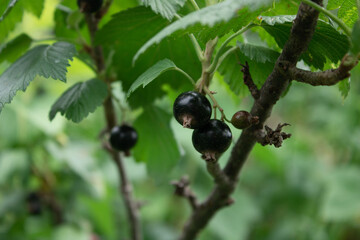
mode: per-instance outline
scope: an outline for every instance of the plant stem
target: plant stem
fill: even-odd
[[[192,77],[186,73],[186,72],[181,69],[176,67],[175,69],[174,67],[174,70],[179,72],[183,74],[189,81],[190,79],[190,81],[195,87],[196,84]]]
[[[203,87],[203,91],[209,96],[213,103],[213,107],[215,112],[214,113],[214,118],[216,118],[216,109],[220,109],[219,110],[221,114],[221,119],[222,121],[225,120],[229,122],[229,121],[226,117],[223,111],[223,109],[222,109],[213,95],[213,94],[208,88],[205,84]]]
[[[189,34],[190,39],[194,47],[199,60],[201,63],[204,59],[204,56],[201,48],[197,40],[194,35],[195,34]]]
[[[226,47],[230,42],[232,40],[236,37],[243,33],[249,29],[257,25],[251,23],[236,32],[226,39],[220,47],[214,58],[213,62],[210,66],[206,71],[210,73],[212,73],[215,71],[218,64],[220,58],[225,50]]]
[[[131,184],[128,180],[127,176],[126,171],[123,164],[122,159],[119,153],[115,151],[111,151],[110,153],[115,164],[116,164],[119,175],[120,181],[120,191],[124,200],[125,206],[127,213],[129,223],[131,230],[131,240],[141,240],[142,238],[140,222],[139,217],[139,208],[137,203],[133,197],[132,192],[132,188]],[[91,14],[86,14],[85,19],[89,29],[91,41],[92,48],[93,48],[91,56],[96,64],[98,77],[99,75],[100,77],[105,70],[105,60],[102,47],[99,45],[95,47],[94,42],[95,34],[98,29],[98,24],[100,19],[103,15],[98,18]],[[117,125],[117,121],[115,111],[110,93],[109,95],[103,103],[106,122],[107,124],[107,131],[110,131],[113,127]],[[109,91],[111,91],[111,86],[110,88],[111,80],[104,75],[103,80],[108,86]],[[111,3],[111,0],[107,2]],[[106,6],[106,10],[107,8],[110,6]]]
[[[216,66],[214,72],[216,72],[218,68],[227,56],[236,51],[238,48],[239,47],[235,46],[231,48],[224,53],[220,58],[217,65]]]
[[[190,0],[191,3],[197,11],[201,9],[199,7],[195,0]]]
[[[201,63],[204,59],[204,57],[203,52],[195,36],[193,35],[195,34],[188,34],[189,37],[193,45],[199,60]],[[177,14],[173,15],[179,20],[181,19],[181,16]]]
[[[344,31],[346,35],[350,37],[352,32],[350,28],[340,19],[332,13],[316,3],[311,1],[312,0],[302,0],[302,2],[312,7],[322,13],[329,17],[335,22],[338,24],[340,28]],[[356,0],[358,1],[360,0]]]

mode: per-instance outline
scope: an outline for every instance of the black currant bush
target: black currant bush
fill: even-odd
[[[360,40],[359,1],[317,0],[263,0],[259,1],[243,0],[76,0],[36,0],[32,1],[0,0],[0,220],[0,239],[14,240],[21,239],[182,239],[359,239],[360,114],[358,106]],[[175,188],[175,194],[187,201],[173,197],[170,181]]]

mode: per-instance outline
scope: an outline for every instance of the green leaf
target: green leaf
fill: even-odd
[[[236,17],[227,22],[221,22],[216,24],[212,27],[208,27],[206,26],[202,27],[198,33],[196,35],[198,40],[205,44],[208,40],[214,39],[216,36],[221,37],[228,33],[232,31],[235,32],[237,31],[248,24],[254,20],[256,20],[256,17],[260,15],[263,11],[268,10],[267,8],[260,8],[256,10],[252,11],[245,7],[245,8],[239,10]]]
[[[17,0],[9,0],[8,3],[7,7],[5,9],[5,10],[1,8],[0,7],[1,12],[2,10],[3,12],[0,18],[0,24],[11,11],[14,8],[15,4],[19,1]],[[4,6],[7,6],[5,5],[7,4],[3,5]]]
[[[351,37],[352,44],[350,52],[354,55],[356,56],[357,55],[360,53],[360,20],[354,24]]]
[[[242,48],[252,49],[252,51],[246,51],[242,52],[240,49],[227,56],[221,64],[218,70],[219,73],[224,77],[224,81],[228,84],[231,90],[236,95],[241,95],[243,96],[248,94],[248,90],[243,81],[243,73],[241,72],[242,66],[238,63],[244,64],[248,61],[250,73],[255,84],[260,88],[267,78],[272,71],[277,58],[275,57],[276,53],[275,51],[266,48],[265,52],[269,52],[265,62],[264,60],[266,59],[255,55],[254,49],[259,46],[254,47],[254,45],[248,47],[248,44],[238,43],[238,45],[242,45]],[[262,61],[256,61],[260,59]],[[253,58],[254,60],[250,59]]]
[[[244,55],[252,60],[256,62],[264,63],[268,62],[273,63],[275,63],[277,59],[280,55],[279,53],[271,49],[261,46],[254,45],[240,42],[237,42],[237,46]]]
[[[333,63],[337,64],[347,52],[349,48],[349,43],[348,39],[346,35],[342,34],[335,29],[329,24],[323,21],[319,20],[317,24],[315,32],[312,39],[306,52],[301,55],[300,59],[304,60],[305,63],[318,69],[323,69],[326,62],[326,57]],[[266,17],[262,16],[263,20],[261,26],[271,35],[272,35],[280,48],[283,48],[285,44],[289,37],[292,25],[292,19],[294,19],[294,16],[288,16]],[[267,24],[271,22],[271,25]]]
[[[177,69],[176,65],[170,60],[168,59],[164,59],[158,62],[147,70],[141,75],[137,78],[135,82],[131,85],[130,89],[128,90],[127,97],[129,97],[131,93],[135,91],[136,89],[142,85],[143,85],[143,88],[163,73],[167,71]]]
[[[67,38],[76,39],[78,36],[77,32],[73,30],[68,27],[68,19],[72,12],[71,11],[69,12],[65,11],[62,9],[57,9],[55,10],[54,19],[55,24],[54,31],[56,36],[59,37],[63,37]]]
[[[30,82],[38,75],[47,78],[59,79],[64,82],[66,81],[67,66],[70,66],[69,62],[76,52],[74,47],[72,44],[65,42],[58,42],[51,45],[40,45],[30,50],[10,66],[0,77],[0,112],[6,103],[10,103],[18,90],[25,91]]]
[[[200,30],[202,26],[207,26],[211,27],[220,22],[227,22],[236,17],[238,10],[247,7],[249,8],[249,11],[254,11],[260,7],[264,5],[269,4],[271,1],[266,0],[262,1],[240,0],[230,0],[223,2],[203,8],[198,11],[193,12],[180,19],[168,26],[163,29],[157,34],[143,45],[138,51],[133,58],[133,62],[135,62],[141,54],[142,54],[150,47],[154,44],[159,43],[165,38],[175,33],[184,35],[183,34]]]
[[[1,48],[0,49],[0,63],[4,61],[10,62],[11,63],[18,59],[23,53],[25,51],[29,48],[32,41],[32,40],[29,36],[25,34],[22,34],[17,37],[11,41],[9,42]]]
[[[346,97],[347,97],[350,90],[350,79],[345,79],[343,80],[338,83],[338,87],[342,97],[344,98],[342,99],[346,99]]]
[[[145,7],[136,7],[116,14],[111,21],[104,25],[96,35],[96,43],[115,50],[115,54],[113,58],[113,64],[116,69],[118,77],[121,80],[124,91],[128,91],[130,87],[138,77],[155,63],[166,58],[172,60],[177,66],[195,79],[199,78],[201,74],[201,65],[197,58],[196,53],[188,36],[183,36],[175,39],[168,38],[161,42],[158,46],[150,48],[137,62],[135,66],[132,66],[131,59],[139,48],[149,39],[169,23],[169,22]],[[151,104],[155,99],[161,97],[166,93],[161,88],[163,84],[168,84],[174,89],[178,89],[182,87],[192,88],[192,86],[184,76],[175,72],[169,72],[164,75],[161,75],[155,84],[151,84],[144,88],[140,88],[132,94],[128,100],[132,108],[141,107],[145,104]]]
[[[87,117],[90,112],[94,112],[98,106],[102,104],[107,95],[107,86],[104,82],[97,79],[92,79],[85,82],[80,82],[75,84],[63,93],[61,97],[54,103],[49,114],[49,119],[53,120],[58,111],[68,119],[73,121],[77,123]]]
[[[360,178],[360,169],[355,166],[349,166],[336,169],[329,180],[324,199],[322,206],[322,214],[324,219],[328,221],[343,221],[348,220],[355,219],[359,218],[360,214],[360,190],[359,186]]]
[[[186,1],[187,0],[142,0],[142,2],[146,7],[150,6],[153,11],[161,15],[165,18],[169,20],[173,20],[172,19],[176,13],[179,7],[182,7]]]
[[[359,16],[358,15],[358,11],[356,3],[356,0],[329,0],[328,2],[327,9],[331,10],[338,9],[337,14],[338,17],[345,23],[350,26],[354,26],[353,25],[357,20]]]
[[[134,148],[134,156],[137,161],[146,162],[150,174],[158,178],[162,176],[166,176],[177,163],[180,157],[178,146],[173,134],[169,123],[172,115],[155,106],[144,108],[144,111],[134,123],[134,127],[138,130],[139,136],[139,140],[137,144]]]
[[[259,17],[261,22],[268,24],[266,25],[274,26],[276,24],[290,23],[294,20],[296,16],[294,15],[281,15],[277,16],[261,16]]]
[[[0,42],[3,42],[11,31],[14,29],[17,23],[21,22],[23,15],[23,9],[16,4],[19,1],[13,0],[8,0],[8,5],[4,4],[0,4],[0,13],[3,13],[0,23]]]
[[[40,18],[41,15],[44,7],[44,0],[33,0],[29,1],[20,1],[22,6],[24,7],[24,9],[30,12],[36,16],[36,17]]]

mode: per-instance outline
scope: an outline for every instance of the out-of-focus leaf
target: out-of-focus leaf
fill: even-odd
[[[12,210],[14,210],[20,206],[18,205],[22,205],[24,204],[23,202],[25,194],[24,191],[18,190],[7,194],[4,197],[0,198],[0,216],[3,220],[4,219],[4,215],[8,212]]]
[[[354,24],[354,26],[352,32],[351,39],[352,43],[351,50],[350,50],[353,55],[358,56],[356,55],[360,54],[360,20]]]
[[[331,178],[329,178],[328,185],[323,204],[322,205],[322,215],[325,220],[332,221],[341,221],[355,219],[359,218],[360,214],[360,190],[359,186],[360,178],[360,169],[353,166],[349,166],[347,167],[337,168],[333,174],[331,174]]]
[[[150,6],[152,10],[156,13],[160,14],[165,18],[169,20],[173,20],[172,19],[176,13],[179,7],[182,7],[186,1],[187,0],[142,0],[142,2],[146,7]]]
[[[334,63],[338,63],[346,53],[349,48],[349,44],[347,36],[339,32],[335,29],[329,24],[323,21],[319,20],[314,34],[312,39],[307,50],[301,55],[301,59],[310,66],[313,66],[318,69],[323,69],[326,62],[326,57]],[[263,20],[261,25],[269,34],[273,36],[277,43],[280,48],[283,48],[285,44],[289,37],[292,25],[292,19],[294,19],[294,16],[286,16],[268,17],[262,16]],[[268,22],[272,24],[270,26]]]
[[[70,13],[67,18],[67,25],[72,29],[78,29],[79,27],[80,22],[83,20],[84,16],[85,15],[78,10],[77,10]]]
[[[350,79],[345,79],[343,80],[338,83],[338,87],[342,97],[343,97],[344,100],[347,97],[350,90]]]
[[[0,185],[7,184],[11,183],[11,178],[14,177],[23,175],[25,171],[27,171],[29,166],[28,165],[27,156],[25,151],[17,150],[19,151],[8,151],[10,152],[5,151],[1,153],[0,154]]]
[[[150,174],[158,179],[164,178],[178,162],[180,155],[177,143],[170,127],[170,123],[171,115],[156,106],[145,108],[143,112],[134,123],[134,126],[137,130],[139,134],[139,140],[137,144],[134,148],[134,156],[137,161],[146,162]]]
[[[237,204],[233,204],[232,208],[225,209],[217,214],[211,222],[209,228],[221,239],[246,239],[249,233],[249,226],[255,222],[260,216],[260,212],[254,201],[249,194],[242,190],[240,192],[238,189],[236,193],[233,197]],[[240,213],[242,214],[233,214],[236,212]]]
[[[142,54],[150,47],[154,44],[159,43],[165,38],[175,33],[182,34],[191,32],[195,32],[203,26],[207,26],[211,27],[218,23],[223,22],[228,22],[233,18],[237,16],[237,11],[243,8],[248,8],[249,11],[254,11],[261,7],[270,3],[271,1],[264,0],[264,1],[238,0],[229,0],[213,5],[209,6],[189,14],[161,30],[161,31],[149,40],[138,50],[133,59],[133,62],[135,62],[141,54]]]
[[[3,0],[1,1],[5,1],[9,4],[0,4],[0,14],[3,14],[0,23],[0,43],[2,43],[13,29],[15,28],[16,24],[22,21],[23,13],[23,9],[16,4],[17,3],[22,1],[12,0]]]
[[[84,196],[79,199],[81,203],[88,209],[86,212],[99,229],[106,234],[107,239],[114,239],[116,236],[116,224],[113,207],[113,199],[109,199],[109,197],[98,199],[91,197]]]
[[[0,89],[0,112],[6,103],[10,103],[18,90],[25,91],[30,82],[38,75],[48,78],[58,79],[64,82],[66,81],[67,66],[69,66],[69,62],[76,52],[74,47],[72,44],[65,42],[58,42],[51,45],[40,45],[30,50],[10,66],[0,77],[0,85],[2,86]]]
[[[95,111],[97,107],[102,104],[107,95],[107,86],[104,82],[97,79],[92,79],[85,82],[80,82],[75,84],[62,94],[62,95],[53,105],[49,114],[49,119],[53,120],[58,111],[68,119],[73,121],[77,123],[84,119],[90,113]]]
[[[41,15],[44,7],[44,1],[46,0],[33,0],[29,1],[20,1],[21,5],[25,8],[24,9],[32,13],[37,17],[40,18]]]
[[[143,88],[158,77],[160,75],[167,71],[172,70],[177,68],[176,66],[171,60],[167,59],[164,59],[158,62],[147,70],[141,75],[137,78],[135,82],[131,85],[130,89],[128,90],[127,97],[129,97],[131,93],[135,91],[138,87],[143,86]]]
[[[29,36],[25,34],[22,34],[17,37],[11,41],[9,42],[1,48],[0,49],[0,62],[7,61],[12,63],[13,62],[19,58],[23,53],[25,51],[29,48],[32,41],[32,40]]]
[[[55,240],[73,239],[80,240],[87,240],[92,239],[91,233],[88,232],[83,229],[71,226],[72,225],[63,225],[55,229],[54,234],[52,239]]]
[[[77,32],[73,30],[68,27],[68,18],[71,13],[71,12],[64,11],[63,9],[56,9],[54,15],[54,20],[55,24],[54,31],[56,36],[59,37],[64,37],[69,38],[76,39],[78,36]]]

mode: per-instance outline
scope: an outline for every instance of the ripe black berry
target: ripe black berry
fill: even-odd
[[[176,99],[173,106],[173,113],[177,121],[182,125],[187,128],[196,129],[206,124],[209,120],[211,116],[212,108],[210,103],[207,98],[203,95],[197,92],[193,91],[188,91],[190,92],[185,92],[179,95]]]
[[[249,112],[245,111],[237,111],[233,116],[231,120],[232,125],[236,128],[240,129],[244,129],[251,126],[253,124],[254,124],[258,123],[259,119],[257,116],[253,117]]]
[[[231,143],[232,138],[232,134],[230,128],[223,122],[219,120],[215,119],[211,119],[208,123],[199,129],[195,129],[193,133],[192,138],[193,145],[198,152],[202,153],[202,158],[208,161],[216,161],[220,155],[228,149]]]
[[[101,7],[102,6],[103,0],[77,0],[77,4],[81,12],[88,13],[93,13],[98,11]]]
[[[110,139],[110,143],[112,147],[113,148],[117,150],[127,152],[132,148],[134,147],[138,139],[138,135],[136,131],[133,127],[126,125],[122,125],[120,126],[116,126],[111,130]]]
[[[42,211],[42,204],[40,194],[37,192],[29,192],[26,198],[27,206],[27,210],[30,215],[36,216],[41,215]]]

